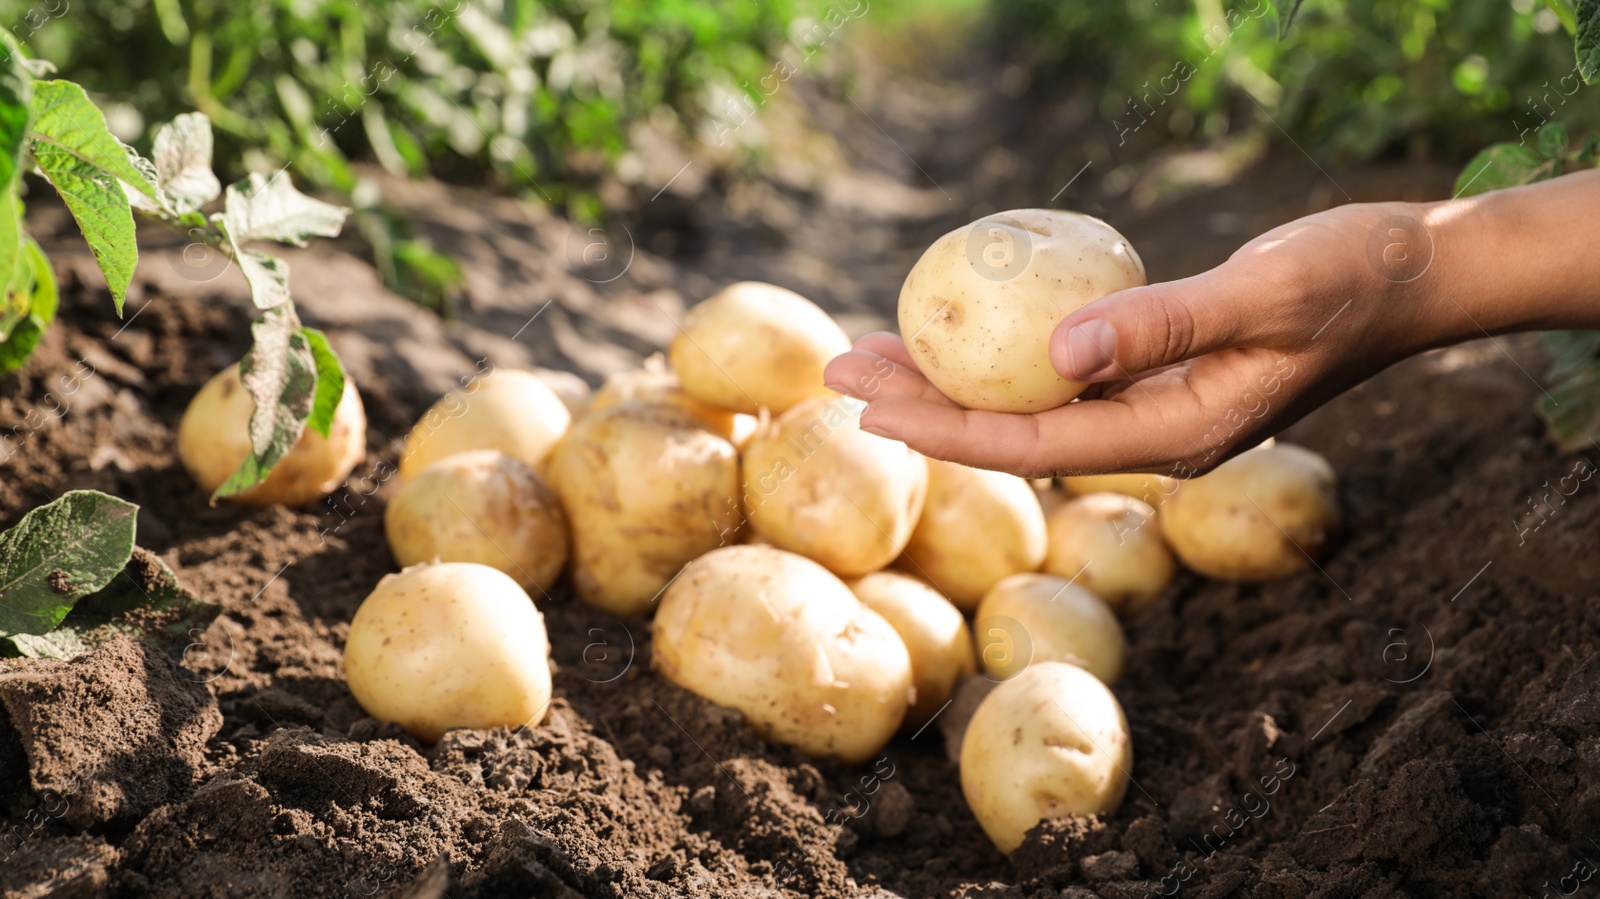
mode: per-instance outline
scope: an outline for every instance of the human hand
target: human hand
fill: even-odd
[[[1140,470],[1186,477],[1205,472],[1297,420],[1318,405],[1407,355],[1471,334],[1463,320],[1472,318],[1450,295],[1446,277],[1427,275],[1437,250],[1431,217],[1446,204],[1349,204],[1291,222],[1250,241],[1221,266],[1194,277],[1117,292],[1075,311],[1054,330],[1049,347],[1051,364],[1065,378],[1092,383],[1079,400],[1038,414],[1016,414],[962,409],[921,376],[898,335],[870,333],[828,366],[824,377],[831,388],[869,402],[861,426],[936,458],[1033,477]]]

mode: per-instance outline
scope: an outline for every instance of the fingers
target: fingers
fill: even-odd
[[[857,348],[830,361],[824,372],[824,381],[828,389],[863,400],[874,402],[886,397],[901,396],[915,397],[936,405],[953,406],[953,402],[932,386],[906,358],[906,364],[902,364],[887,356]],[[903,343],[899,348],[899,354],[905,356]]]
[[[1062,376],[1072,380],[1094,382],[1125,378],[1249,341],[1261,328],[1260,302],[1251,305],[1253,284],[1241,282],[1234,269],[1226,265],[1194,277],[1117,292],[1087,305],[1063,321],[1052,335],[1049,348],[1052,365]]]
[[[914,370],[918,368],[912,359],[902,338],[896,334],[884,331],[870,333],[857,340],[853,345],[853,349],[866,351],[884,357],[897,364]]]

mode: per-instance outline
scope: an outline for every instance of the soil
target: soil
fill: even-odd
[[[1137,749],[1128,799],[1114,816],[1041,824],[1009,861],[996,853],[966,809],[938,727],[900,737],[869,765],[842,766],[759,741],[730,713],[668,684],[651,672],[647,621],[610,617],[559,592],[540,602],[553,644],[556,700],[544,724],[517,731],[454,731],[429,748],[362,714],[342,682],[340,652],[354,608],[393,565],[380,526],[399,437],[431,400],[480,361],[572,369],[592,380],[664,344],[677,311],[725,280],[757,276],[809,292],[857,333],[890,321],[898,280],[929,238],[994,206],[1041,204],[1083,163],[1067,149],[1109,143],[1069,89],[1002,96],[934,74],[879,81],[856,96],[882,130],[855,120],[839,97],[796,81],[796,98],[833,137],[834,170],[705,183],[639,213],[632,264],[614,281],[572,265],[568,225],[525,204],[437,184],[391,185],[423,231],[469,262],[459,320],[446,323],[386,292],[346,243],[293,254],[295,292],[307,320],[327,329],[362,390],[369,416],[369,458],[337,502],[307,510],[210,507],[174,460],[175,425],[201,383],[244,351],[250,310],[234,272],[213,279],[165,237],[150,235],[126,319],[119,320],[69,226],[41,198],[30,223],[57,261],[65,291],[60,319],[24,371],[0,381],[0,526],[69,488],[102,489],[140,504],[139,539],[224,612],[175,662],[126,640],[74,660],[0,662],[0,889],[6,896],[447,896],[652,897],[1525,896],[1580,889],[1600,864],[1600,569],[1594,453],[1560,454],[1533,411],[1542,357],[1529,338],[1472,344],[1410,360],[1355,389],[1293,427],[1286,437],[1326,454],[1340,474],[1349,536],[1319,570],[1275,584],[1236,587],[1184,575],[1129,631],[1128,675],[1116,685]],[[1250,234],[1338,200],[1446,193],[1446,167],[1393,163],[1326,175],[1292,150],[1265,155],[1223,182],[1168,189],[1161,178],[1200,157],[1153,154],[1148,147],[1088,161],[1122,177],[1092,176],[1059,201],[1108,216],[1139,246],[1157,279],[1214,265]],[[1018,159],[998,161],[974,135],[1015,136]],[[1066,110],[1043,123],[1016,117],[1021,107]]]

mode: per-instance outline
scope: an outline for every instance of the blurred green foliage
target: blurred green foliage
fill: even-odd
[[[66,0],[0,0],[0,21],[31,21],[22,36],[37,57],[48,59],[103,101],[126,103],[111,116],[126,140],[140,144],[142,125],[196,109],[209,114],[217,131],[219,165],[239,170],[246,151],[265,153],[252,168],[292,164],[300,178],[348,194],[355,184],[349,160],[370,157],[396,173],[431,173],[448,179],[482,180],[486,171],[501,183],[529,187],[557,203],[592,203],[584,191],[624,149],[630,123],[659,112],[692,122],[710,81],[735,84],[763,73],[805,0],[262,0],[99,0],[67,6]]]
[[[1148,120],[1164,137],[1213,136],[1259,127],[1281,140],[1277,125],[1317,156],[1349,161],[1395,152],[1464,160],[1489,141],[1532,139],[1543,124],[1560,118],[1576,133],[1600,125],[1600,110],[1594,103],[1570,102],[1582,83],[1576,74],[1572,39],[1562,26],[1569,9],[1561,0],[1548,6],[1539,0],[1305,0],[1281,41],[1278,14],[1270,0],[1163,0],[1159,3],[1078,4],[1041,0],[990,0],[996,29],[1033,59],[1062,72],[1092,74],[1098,84],[1098,111],[1122,136],[1139,132]]]

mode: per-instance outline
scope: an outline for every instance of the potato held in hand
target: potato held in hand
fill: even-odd
[[[1064,379],[1052,367],[1047,346],[1055,326],[1079,308],[1112,292],[1146,284],[1144,266],[1128,241],[1106,223],[1086,215],[1047,209],[1022,209],[992,215],[944,235],[924,253],[905,280],[899,297],[898,322],[911,356],[924,376],[944,394],[965,408],[1029,414],[1060,406],[1077,396],[1088,385]]]
[[[888,622],[862,604],[841,581],[811,560],[767,546],[732,546],[713,551],[689,564],[665,592],[653,625],[653,664],[667,679],[711,701],[741,711],[749,725],[766,738],[818,756],[836,756],[849,764],[868,760],[885,745],[901,724],[912,690],[912,664],[906,646]]]
[[[559,578],[568,558],[567,522],[557,497],[527,465],[498,450],[481,450],[450,456],[426,468],[401,486],[385,508],[385,533],[393,555],[402,567],[437,559],[444,562],[472,562],[487,565],[510,575],[522,587],[545,596]]]
[[[821,374],[828,361],[851,348],[847,336],[824,311],[797,293],[758,281],[734,283],[690,310],[669,349],[669,360],[687,392],[699,401],[724,409],[751,414],[766,406],[776,416],[807,399],[827,393]]]
[[[1007,855],[1020,846],[1027,832],[1040,821],[1076,815],[1110,814],[1121,805],[1133,765],[1131,738],[1124,712],[1113,694],[1098,679],[1074,665],[1046,661],[997,686],[980,704],[965,732],[960,755],[960,782],[969,807],[995,845]]]
[[[534,373],[498,368],[443,396],[426,412],[409,433],[399,464],[399,479],[406,480],[435,462],[461,452],[498,448],[539,472],[549,451],[570,427],[572,416],[560,397]]]
[[[702,428],[683,411],[659,405],[626,403],[586,414],[552,453],[549,471],[571,528],[574,585],[582,599],[618,615],[647,615],[657,594],[687,562],[735,538],[740,521],[738,505],[738,460],[732,444]]]
[[[262,483],[228,499],[246,504],[300,506],[322,498],[338,488],[365,456],[366,420],[362,403],[351,378],[345,377],[344,391],[326,437],[308,427],[296,445],[276,464]],[[221,486],[252,452],[248,426],[256,405],[240,378],[238,363],[216,374],[204,385],[187,407],[178,429],[178,457],[198,485],[209,494]]]
[[[986,595],[976,611],[974,628],[981,664],[991,676],[1008,679],[1032,664],[1049,661],[1064,661],[1079,665],[1109,684],[1122,674],[1127,641],[1114,612],[1102,599],[1066,579],[1046,574],[1017,574],[1002,580]]]
[[[1047,520],[1049,547],[1044,567],[1047,573],[1068,579],[1104,600],[1122,617],[1133,617],[1148,608],[1171,581],[1176,567],[1155,520],[1157,513],[1142,501],[1120,493],[1093,493],[1070,500],[1052,513]]]
[[[868,574],[850,583],[850,589],[866,606],[883,617],[901,637],[910,653],[915,699],[904,723],[909,728],[920,727],[941,710],[950,698],[956,683],[976,671],[976,660],[970,631],[960,611],[943,595],[923,581],[891,570]]]
[[[1116,493],[1135,498],[1159,511],[1165,500],[1181,487],[1181,481],[1164,475],[1135,473],[1119,473],[1102,475],[1066,476],[1059,479],[1062,485],[1074,496],[1085,496],[1095,493]]]
[[[971,611],[994,584],[1012,574],[1038,570],[1046,551],[1045,521],[1039,500],[1027,481],[1006,473],[976,469],[929,458],[928,492],[924,507],[898,566],[926,578],[948,594],[950,600],[963,610]]]
[[[901,443],[865,433],[859,426],[862,404],[851,399],[819,397],[795,407],[749,441],[742,457],[744,500],[752,527],[775,546],[812,558],[842,577],[861,576],[886,566],[902,552],[923,509],[928,483],[927,460]]]
[[[416,565],[384,578],[358,609],[351,624],[344,651],[345,678],[358,703],[374,718],[398,723],[417,739],[432,744],[451,728],[518,727],[537,724],[544,717],[552,694],[548,642],[542,617],[527,594],[505,574],[486,566],[464,562]]]
[[[1167,500],[1157,518],[1164,536],[1183,563],[1203,575],[1221,580],[1263,581],[1297,574],[1325,556],[1339,533],[1340,517],[1335,474],[1325,459],[1308,449],[1283,443],[1242,453],[1205,475],[1186,482]]]

